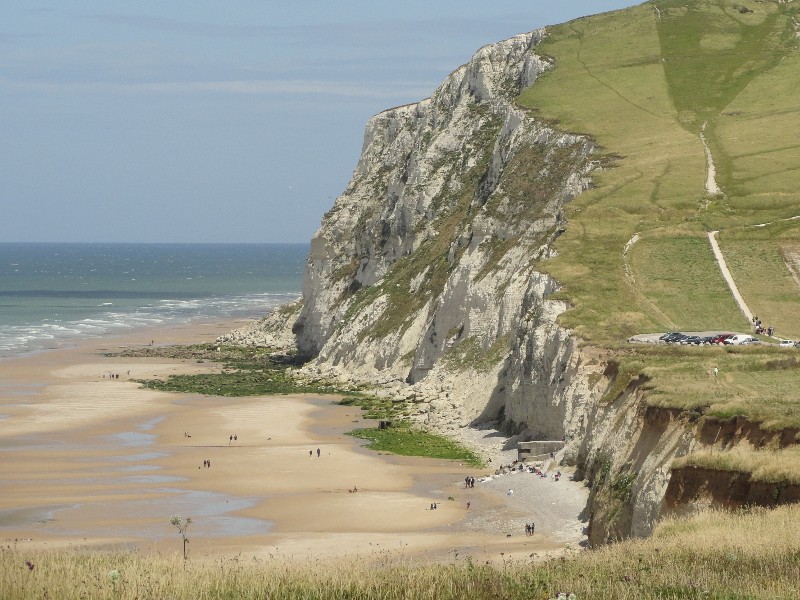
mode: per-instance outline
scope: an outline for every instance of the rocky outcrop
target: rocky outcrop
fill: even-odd
[[[292,331],[292,326],[299,314],[302,306],[301,298],[294,301],[278,307],[266,316],[217,338],[216,342],[222,344],[263,347],[267,347],[280,351],[294,351],[296,347],[295,337]]]

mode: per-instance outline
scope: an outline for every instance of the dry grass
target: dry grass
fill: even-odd
[[[800,521],[800,505],[734,514],[710,511],[688,519],[670,520],[659,525],[650,539],[625,541],[593,551],[568,551],[564,557],[515,562],[499,556],[489,564],[475,565],[468,557],[454,555],[450,564],[421,564],[399,554],[386,553],[330,563],[315,561],[288,564],[276,560],[241,557],[198,563],[174,557],[144,556],[137,553],[89,553],[79,550],[34,552],[12,546],[0,550],[0,588],[4,600],[44,598],[75,599],[246,599],[438,599],[554,599],[559,592],[572,592],[578,600],[604,600],[689,598],[706,599],[794,599],[800,596],[800,537],[794,534]]]
[[[755,451],[746,446],[740,446],[725,452],[705,450],[691,454],[673,461],[673,468],[692,466],[716,470],[731,471],[750,474],[751,480],[762,482],[771,482],[800,484],[800,448],[795,447],[779,450],[763,450]]]
[[[705,414],[721,419],[743,416],[769,430],[800,426],[800,354],[796,349],[759,348],[761,347],[648,348],[639,350],[631,360],[645,361],[646,365],[641,371],[650,379],[646,401],[649,405],[686,410],[701,409]],[[711,373],[715,366],[720,370],[716,379]]]

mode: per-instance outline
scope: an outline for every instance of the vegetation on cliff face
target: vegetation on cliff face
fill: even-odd
[[[486,350],[482,348],[478,339],[474,337],[470,337],[454,341],[453,346],[447,350],[441,359],[447,367],[455,372],[472,371],[483,372],[488,371],[495,367],[507,354],[508,342],[507,336],[502,336]]]

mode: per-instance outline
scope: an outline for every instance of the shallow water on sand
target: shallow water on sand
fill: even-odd
[[[192,534],[208,537],[257,535],[268,533],[272,525],[269,521],[237,516],[232,513],[254,506],[256,500],[223,493],[185,489],[164,485],[185,482],[187,478],[161,473],[162,467],[151,462],[170,456],[169,452],[151,449],[157,441],[156,434],[146,433],[164,419],[157,417],[138,424],[130,430],[76,440],[44,440],[49,437],[43,434],[16,441],[0,449],[6,452],[6,462],[33,452],[53,450],[52,468],[46,473],[21,475],[22,482],[0,472],[0,486],[26,484],[47,484],[59,490],[72,488],[79,497],[82,490],[101,488],[100,497],[88,497],[69,503],[50,502],[44,497],[30,497],[28,506],[0,511],[0,538],[5,530],[28,528],[35,533],[45,527],[48,534],[64,536],[161,539],[174,535],[168,521],[173,514],[191,515],[194,519]]]

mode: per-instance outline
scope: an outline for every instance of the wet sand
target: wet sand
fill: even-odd
[[[430,560],[449,560],[459,554],[481,560],[506,560],[559,549],[580,540],[578,514],[583,503],[579,483],[526,480],[527,475],[514,475],[522,488],[536,490],[507,497],[502,477],[464,490],[463,477],[487,474],[489,469],[471,469],[452,461],[383,455],[366,449],[344,432],[366,424],[357,408],[333,405],[331,397],[297,396],[231,398],[157,392],[140,388],[132,379],[213,371],[220,366],[188,360],[106,357],[103,353],[134,345],[190,343],[210,341],[242,323],[214,322],[84,341],[74,347],[0,361],[0,541],[42,547],[136,548],[143,552],[180,553],[181,538],[169,521],[172,515],[191,516],[189,553],[195,559],[242,555],[300,560],[366,556],[418,557]],[[524,523],[538,514],[548,515],[534,537],[524,536]]]

